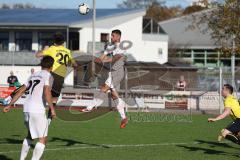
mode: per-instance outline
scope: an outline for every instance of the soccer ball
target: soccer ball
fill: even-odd
[[[90,9],[86,3],[83,3],[79,5],[78,10],[80,14],[84,15],[88,14],[88,13]]]

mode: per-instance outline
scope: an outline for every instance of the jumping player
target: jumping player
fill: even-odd
[[[95,59],[96,64],[97,63],[105,63],[107,62],[111,64],[110,70],[108,74],[108,77],[104,84],[101,88],[100,93],[96,96],[94,102],[81,111],[86,112],[91,112],[93,108],[96,107],[100,106],[103,102],[104,96],[106,93],[110,91],[111,95],[112,98],[121,117],[121,123],[120,128],[125,128],[126,124],[127,124],[128,120],[125,114],[124,107],[125,103],[124,102],[119,96],[117,89],[120,88],[120,82],[123,80],[124,76],[124,69],[125,57],[124,55],[126,51],[121,49],[119,45],[120,45],[121,35],[121,31],[119,30],[113,30],[111,36],[111,44],[107,46],[105,51],[104,52],[100,57]]]
[[[238,100],[232,95],[233,93],[233,88],[231,85],[227,84],[226,83],[223,87],[222,91],[222,95],[225,99],[224,102],[224,108],[225,108],[223,113],[215,118],[210,118],[209,117],[208,122],[213,122],[224,119],[226,117],[229,115],[232,117],[233,121],[233,122],[229,124],[226,128],[222,130],[218,138],[218,141],[220,141],[225,138],[235,143],[240,144],[239,142],[240,142],[237,136],[236,136],[240,130],[240,108]]]
[[[44,152],[45,146],[47,142],[48,126],[48,121],[46,116],[45,109],[46,101],[51,111],[51,116],[54,118],[56,115],[55,110],[53,106],[52,101],[50,82],[51,75],[50,72],[54,62],[54,58],[47,56],[42,59],[41,64],[42,70],[31,75],[28,80],[19,90],[13,97],[13,98],[8,106],[3,109],[5,113],[10,111],[10,107],[24,94],[26,95],[26,99],[23,107],[24,117],[24,121],[28,131],[28,135],[24,140],[22,146],[20,160],[24,160],[26,158],[31,145],[34,139],[39,139],[39,141],[36,145],[33,152],[32,160],[39,160]],[[43,101],[43,96],[45,98]]]
[[[70,50],[64,47],[64,40],[65,42],[63,35],[60,33],[56,33],[54,36],[54,45],[53,45],[49,47],[47,46],[43,49],[45,50],[39,51],[36,55],[36,57],[41,58],[39,57],[47,56],[51,56],[54,60],[53,69],[51,73],[53,78],[52,90],[51,91],[53,99],[53,105],[55,106],[58,100],[58,98],[60,95],[64,82],[64,78],[66,77],[67,73],[67,68],[70,64],[71,65],[75,68],[78,66],[73,58]],[[49,121],[51,118],[52,117],[49,117]]]
[[[65,42],[63,35],[60,33],[56,33],[54,36],[54,45],[50,46],[51,47],[45,46],[44,50],[37,52],[36,55],[37,58],[40,58],[44,56],[50,56],[54,58],[54,62],[53,69],[51,73],[53,77],[54,80],[53,81],[51,93],[52,93],[53,101],[53,105],[55,106],[59,97],[63,86],[64,80],[65,76],[66,78],[67,71],[67,67],[70,63],[75,69],[77,66],[77,65],[73,58],[70,50],[64,47],[64,40]],[[11,100],[14,95],[19,91],[22,86],[17,89],[8,97],[3,101],[3,105],[7,105]],[[50,119],[49,120],[52,118],[50,117],[49,117]],[[50,116],[51,114],[48,115]]]

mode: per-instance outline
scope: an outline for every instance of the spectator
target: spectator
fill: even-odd
[[[178,81],[176,85],[177,86],[177,90],[180,91],[185,91],[186,90],[186,86],[187,84],[183,75],[181,75],[179,80]]]
[[[18,79],[14,74],[12,70],[10,73],[10,76],[8,77],[7,81],[9,85],[9,87],[15,87],[15,85],[19,83],[18,80]]]
[[[31,68],[31,75],[33,75],[35,71],[34,68]]]

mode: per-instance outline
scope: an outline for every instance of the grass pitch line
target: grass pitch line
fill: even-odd
[[[109,148],[116,148],[133,147],[143,147],[160,146],[166,146],[183,145],[192,145],[201,144],[198,142],[193,142],[191,143],[164,143],[148,144],[128,144],[130,145],[124,144],[115,145],[113,144],[101,144],[94,146],[88,146],[72,147],[68,147],[54,148],[50,148],[44,150],[46,151],[55,151],[68,150],[72,150],[89,149],[106,148],[106,149]],[[7,154],[16,153],[20,153],[20,150],[16,151],[17,150],[11,150],[13,151],[0,152],[0,154]]]
[[[93,146],[79,146],[79,144],[74,145],[80,147],[69,147],[51,148],[45,149],[45,151],[56,151],[69,150],[73,150],[90,149],[95,149],[104,148],[108,149],[113,148],[117,148],[134,147],[138,148],[139,147],[144,147],[161,146],[167,146],[184,145],[194,145],[201,144],[201,142],[193,142],[187,143],[181,142],[183,143],[165,143],[147,144],[121,144],[117,145],[111,144],[97,144]],[[20,150],[16,151],[17,150],[11,150],[13,151],[0,152],[0,154],[7,154],[16,153],[20,153]],[[229,144],[226,142],[222,142],[218,144]]]

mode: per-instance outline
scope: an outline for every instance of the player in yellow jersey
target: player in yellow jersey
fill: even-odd
[[[224,138],[225,138],[235,143],[240,144],[240,142],[238,136],[236,136],[240,131],[240,108],[238,100],[232,95],[233,93],[233,88],[231,85],[227,84],[226,83],[223,87],[222,91],[222,95],[224,98],[224,112],[220,115],[215,118],[210,118],[209,117],[208,122],[213,122],[224,119],[226,117],[229,115],[232,117],[233,121],[233,122],[229,124],[226,128],[222,130],[218,138],[218,141],[220,141]]]
[[[73,58],[70,50],[64,47],[64,40],[65,42],[63,35],[60,33],[56,33],[54,36],[54,43],[53,45],[49,47],[45,47],[43,50],[36,53],[36,57],[39,58],[46,56],[51,56],[54,60],[53,68],[51,73],[53,78],[52,90],[51,91],[53,99],[53,104],[56,105],[58,98],[59,97],[63,86],[64,80],[67,74],[67,67],[70,65],[75,68],[78,66]]]

